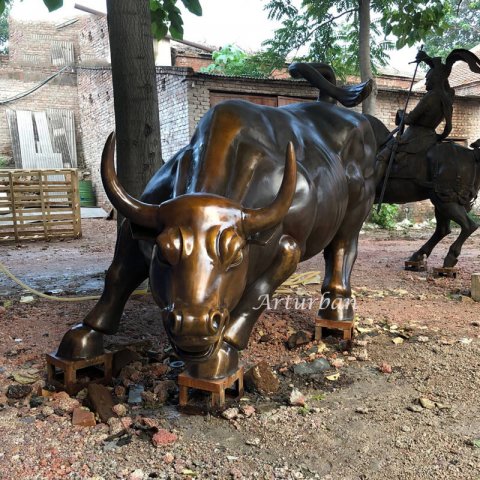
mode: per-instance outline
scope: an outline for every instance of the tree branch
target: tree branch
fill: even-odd
[[[318,29],[323,27],[334,22],[336,20],[348,14],[358,11],[358,8],[353,8],[349,10],[347,10],[331,18],[326,21],[321,23],[314,27],[315,28],[311,31],[314,32],[318,30]]]

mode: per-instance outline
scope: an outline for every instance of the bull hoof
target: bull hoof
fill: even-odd
[[[353,321],[355,312],[354,311],[355,300],[353,298],[349,298],[337,297],[339,298],[324,297],[317,315],[324,320],[343,321]]]
[[[200,378],[212,380],[216,380],[225,378],[233,374],[238,370],[239,360],[238,350],[225,342],[223,342],[222,346],[214,356],[206,361],[197,363],[187,363],[186,370],[189,375],[196,378]]]
[[[104,354],[103,339],[103,334],[94,330],[83,324],[77,324],[65,334],[60,344],[57,352],[57,356],[69,360],[78,360],[91,358]]]

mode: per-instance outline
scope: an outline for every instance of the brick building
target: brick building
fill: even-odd
[[[71,109],[74,113],[77,140],[76,145],[79,165],[91,172],[99,204],[107,203],[100,180],[98,167],[105,138],[114,128],[113,97],[106,17],[92,15],[82,15],[60,24],[41,22],[29,23],[11,20],[10,60],[0,62],[0,99],[7,98],[25,90],[59,70],[72,57],[74,61],[74,68],[66,70],[33,93],[6,105],[0,104],[0,155],[11,156],[12,148],[4,113],[6,108],[38,110],[51,107]],[[162,145],[162,155],[166,161],[189,141],[199,120],[211,106],[228,98],[241,98],[265,105],[279,106],[298,101],[308,101],[316,99],[317,91],[305,82],[283,78],[271,79],[238,78],[200,73],[198,69],[209,64],[212,49],[187,42],[172,42],[157,46],[157,84],[159,96]],[[454,115],[454,130],[450,136],[468,144],[480,137],[480,95],[474,80],[467,85],[458,84]],[[392,71],[378,79],[377,115],[389,128],[393,128],[396,110],[404,106],[410,79]],[[421,89],[413,93],[410,108],[414,106],[425,92]]]

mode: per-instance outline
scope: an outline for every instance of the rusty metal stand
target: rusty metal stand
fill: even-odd
[[[223,379],[217,380],[211,380],[195,378],[184,372],[178,375],[179,397],[179,406],[186,406],[188,402],[188,388],[192,388],[208,392],[211,392],[211,405],[214,406],[217,404],[221,407],[225,404],[225,390],[232,387],[238,381],[237,387],[238,397],[242,397],[244,390],[244,370],[241,366],[235,373]]]
[[[405,267],[404,269],[408,271],[422,272],[427,270],[427,262],[428,261],[425,260],[421,261],[405,261]]]
[[[322,328],[324,328],[341,330],[343,333],[343,339],[351,342],[353,336],[354,324],[355,324],[354,320],[348,321],[344,321],[328,320],[317,317],[315,321],[315,340],[321,340],[323,336]]]
[[[46,355],[47,373],[48,383],[60,389],[64,390],[70,395],[77,393],[87,385],[77,382],[77,372],[88,367],[103,366],[103,377],[91,380],[90,383],[98,383],[107,384],[111,382],[112,378],[112,364],[113,352],[106,352],[103,354],[89,359],[75,360],[69,360],[58,357],[55,352]],[[56,367],[63,372],[63,384],[58,378]]]
[[[458,269],[454,267],[447,267],[435,268],[434,266],[433,271],[433,275],[436,277],[444,277],[455,278],[457,277]]]

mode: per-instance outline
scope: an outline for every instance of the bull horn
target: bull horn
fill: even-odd
[[[145,203],[138,200],[129,195],[120,183],[115,171],[114,163],[115,143],[115,134],[113,131],[109,136],[103,149],[101,165],[101,176],[103,185],[107,196],[115,208],[126,218],[130,220],[137,225],[149,228],[155,228],[158,224],[160,206]]]
[[[270,228],[280,223],[287,213],[293,200],[296,189],[296,158],[293,143],[289,142],[287,146],[285,168],[282,183],[275,199],[269,206],[257,209],[243,209],[243,228],[248,235]]]

